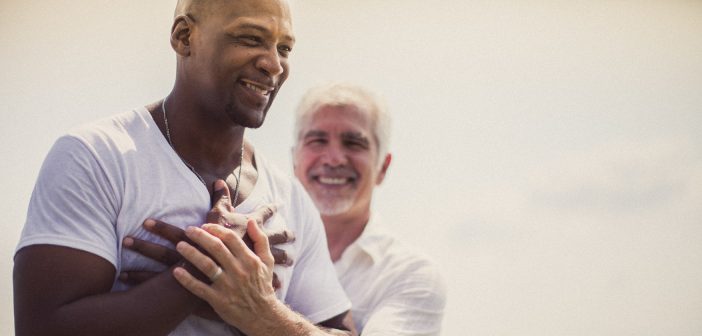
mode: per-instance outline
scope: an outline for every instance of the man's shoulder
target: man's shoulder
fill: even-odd
[[[399,238],[384,225],[379,223],[376,216],[375,224],[373,222],[372,233],[368,238],[373,241],[370,245],[375,251],[377,262],[384,265],[384,269],[393,271],[403,275],[412,274],[419,278],[424,278],[428,280],[433,281],[441,277],[438,266],[434,259],[424,251],[414,246],[410,246],[408,242]]]
[[[145,143],[151,143],[150,136],[153,127],[145,117],[146,110],[143,108],[124,112],[89,122],[73,127],[57,140],[57,144],[67,144],[72,147],[78,146],[83,148],[91,153],[95,156],[101,156],[111,153],[127,153],[138,150],[139,148],[143,149]]]
[[[84,123],[71,128],[66,134],[66,136],[87,141],[127,135],[130,129],[141,126],[145,126],[143,122],[143,118],[138,110],[130,110]]]

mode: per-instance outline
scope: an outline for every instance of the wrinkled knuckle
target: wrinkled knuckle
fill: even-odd
[[[217,271],[219,266],[217,264],[213,263],[206,263],[208,264],[204,267],[205,275],[209,277],[210,276],[211,276],[218,272]]]
[[[195,288],[194,287],[194,292],[195,292],[197,296],[204,297],[205,293],[206,295],[205,288],[199,286]]]
[[[218,242],[217,244],[213,246],[213,252],[221,254],[226,254],[230,252],[223,242]]]
[[[233,275],[236,279],[243,279],[249,276],[249,273],[245,270],[241,268],[237,267],[232,271]]]
[[[234,242],[238,236],[236,235],[235,231],[231,230],[227,230],[221,233],[221,240],[225,242],[230,243]]]
[[[265,259],[260,261],[257,257],[257,259],[251,261],[250,267],[254,270],[259,274],[264,273],[262,272],[267,272],[269,268],[268,262],[269,261]]]

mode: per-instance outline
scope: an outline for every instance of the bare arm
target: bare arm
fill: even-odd
[[[170,271],[160,272],[148,281],[123,292],[110,292],[117,271],[109,261],[88,252],[56,245],[33,245],[21,249],[15,256],[14,279],[15,321],[17,335],[164,335],[171,331],[192,312],[206,304],[186,290],[175,281]],[[177,234],[170,237],[171,241],[184,239],[185,235],[181,233],[180,238]],[[215,196],[220,197],[229,191],[221,191]],[[148,229],[156,224],[152,220],[150,225],[144,224]]]
[[[14,284],[15,326],[17,335],[124,335],[128,334],[151,335],[164,335],[174,328],[202,302],[181,287],[168,272],[164,272],[153,279],[128,291],[110,293],[115,274],[114,266],[101,257],[75,249],[51,245],[34,245],[22,249],[16,254],[13,278]]]

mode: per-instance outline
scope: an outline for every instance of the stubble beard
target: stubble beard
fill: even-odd
[[[226,105],[225,109],[231,120],[236,124],[245,127],[245,128],[256,129],[262,126],[264,122],[267,112],[269,106],[266,106],[264,110],[256,112],[252,115],[249,113],[245,113],[240,111],[235,108],[235,105],[230,103]]]
[[[325,196],[323,192],[322,195],[315,195],[312,199],[321,215],[326,216],[333,216],[342,214],[348,212],[354,204],[354,198],[350,195],[343,196],[333,195],[326,195]]]

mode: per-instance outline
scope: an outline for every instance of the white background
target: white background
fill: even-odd
[[[702,1],[542,1],[296,0],[293,7],[298,43],[292,55],[292,73],[262,129],[247,133],[278,165],[289,168],[293,108],[306,88],[331,79],[362,83],[384,96],[395,117],[392,149],[395,156],[388,178],[376,197],[375,208],[409,244],[433,257],[440,264],[450,289],[443,334],[447,335],[702,335]],[[0,111],[1,185],[0,212],[4,215],[0,257],[0,334],[13,334],[11,259],[25,218],[28,199],[43,158],[55,139],[72,126],[155,101],[171,90],[176,60],[167,40],[175,1],[100,0],[0,1]]]

